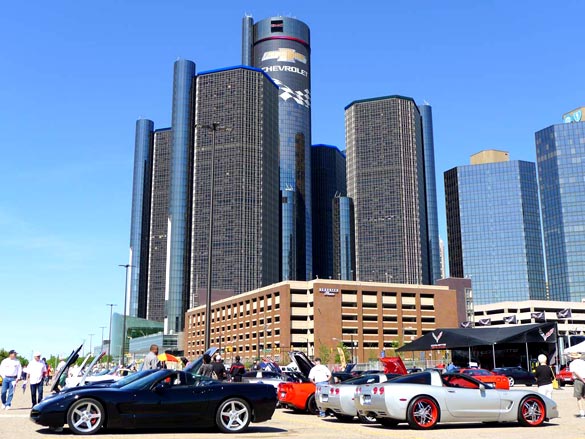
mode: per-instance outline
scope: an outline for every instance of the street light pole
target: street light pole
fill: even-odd
[[[112,334],[112,319],[113,307],[118,305],[110,303],[105,305],[110,307],[110,312],[109,333],[108,354],[108,359],[107,363],[109,369],[110,363],[111,354]]]
[[[352,363],[355,363],[354,358],[354,346],[353,335],[354,334],[350,333],[351,343],[351,349],[352,359]]]
[[[206,306],[205,317],[205,350],[209,349],[211,344],[211,294],[212,272],[212,257],[213,235],[214,190],[215,162],[216,131],[228,131],[229,129],[221,126],[216,121],[208,125],[195,125],[199,128],[204,128],[211,131],[212,137],[211,160],[210,193],[210,201],[208,233],[208,253],[207,276]]]
[[[125,268],[125,277],[124,300],[124,304],[123,327],[122,337],[121,352],[121,365],[124,366],[125,351],[126,337],[126,326],[127,308],[128,286],[128,269],[135,266],[129,264],[120,264],[117,266]]]

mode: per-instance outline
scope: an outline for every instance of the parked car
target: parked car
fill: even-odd
[[[551,419],[559,416],[557,405],[554,401],[533,391],[525,390],[516,390],[512,391],[496,389],[468,375],[456,373],[442,374],[434,370],[406,375],[381,384],[365,384],[356,388],[355,403],[358,413],[363,416],[375,417],[383,426],[391,427],[406,421],[411,428],[422,430],[433,429],[438,423],[461,422],[518,422],[522,425],[536,427]]]
[[[361,423],[372,424],[377,423],[375,418],[359,415],[354,403],[354,396],[356,387],[363,384],[381,383],[403,375],[393,374],[375,373],[377,374],[368,374],[353,378],[338,384],[322,386],[317,391],[317,405],[320,410],[333,415],[340,421],[349,421],[357,416]]]
[[[296,410],[305,411],[312,414],[318,413],[318,410],[315,397],[316,385],[308,379],[309,373],[314,364],[303,352],[297,351],[293,351],[289,353],[291,359],[296,365],[302,377],[300,382],[288,382],[280,383],[278,387],[278,399],[280,406]]]
[[[556,374],[556,378],[561,386],[563,386],[566,384],[573,384],[574,380],[572,372],[570,371],[568,366],[567,366],[563,368]]]
[[[531,386],[536,383],[536,379],[533,373],[527,370],[520,367],[503,367],[492,369],[492,372],[501,375],[505,375],[509,382],[509,387],[512,387],[517,384],[524,384],[528,386]]]
[[[266,384],[225,383],[196,375],[203,359],[198,359],[189,370],[178,371],[170,369],[158,370],[121,387],[103,387],[81,386],[66,392],[62,392],[41,402],[33,407],[30,414],[31,420],[39,424],[59,431],[66,423],[74,434],[86,435],[98,433],[103,429],[126,429],[145,428],[149,429],[215,427],[225,433],[239,433],[245,431],[251,422],[261,422],[269,420],[273,415],[277,401],[274,387]]]
[[[509,382],[507,377],[503,375],[499,375],[491,372],[489,370],[476,368],[472,368],[470,369],[461,369],[459,372],[462,374],[468,375],[473,377],[481,382],[493,385],[496,388],[505,390],[509,390],[510,386]]]

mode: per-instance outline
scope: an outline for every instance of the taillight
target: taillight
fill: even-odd
[[[384,387],[382,385],[379,390],[380,395],[383,395],[385,390],[384,391]]]
[[[356,393],[359,394],[360,394],[362,390],[361,387],[357,387],[356,389]]]
[[[332,388],[330,388],[330,394],[333,394],[334,393],[334,389]]]
[[[339,395],[340,391],[340,389],[338,388],[335,389],[335,394],[338,395]]]
[[[373,388],[373,393],[376,394],[377,394],[378,390],[378,388],[376,387]]]

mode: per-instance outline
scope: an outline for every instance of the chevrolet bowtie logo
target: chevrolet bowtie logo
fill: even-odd
[[[540,329],[539,328],[539,333],[545,342],[554,332],[554,327],[545,333]]]
[[[279,48],[278,50],[265,52],[262,57],[262,61],[270,60],[275,59],[279,62],[289,62],[294,63],[297,61],[301,63],[306,64],[308,59],[302,54],[297,52],[293,49],[285,48]]]
[[[565,309],[558,312],[558,316],[561,318],[565,318],[570,314],[570,310],[569,309]]]
[[[441,332],[437,335],[434,334],[436,333],[432,333],[433,338],[434,338],[436,343],[438,343],[441,338],[443,334],[443,332]]]

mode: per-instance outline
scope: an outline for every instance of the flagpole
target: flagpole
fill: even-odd
[[[493,363],[493,367],[492,369],[496,367],[495,349],[495,344],[496,343],[492,344]]]
[[[525,345],[526,349],[527,365],[527,369],[530,373],[530,367],[529,355],[528,348],[528,342],[526,342]]]

